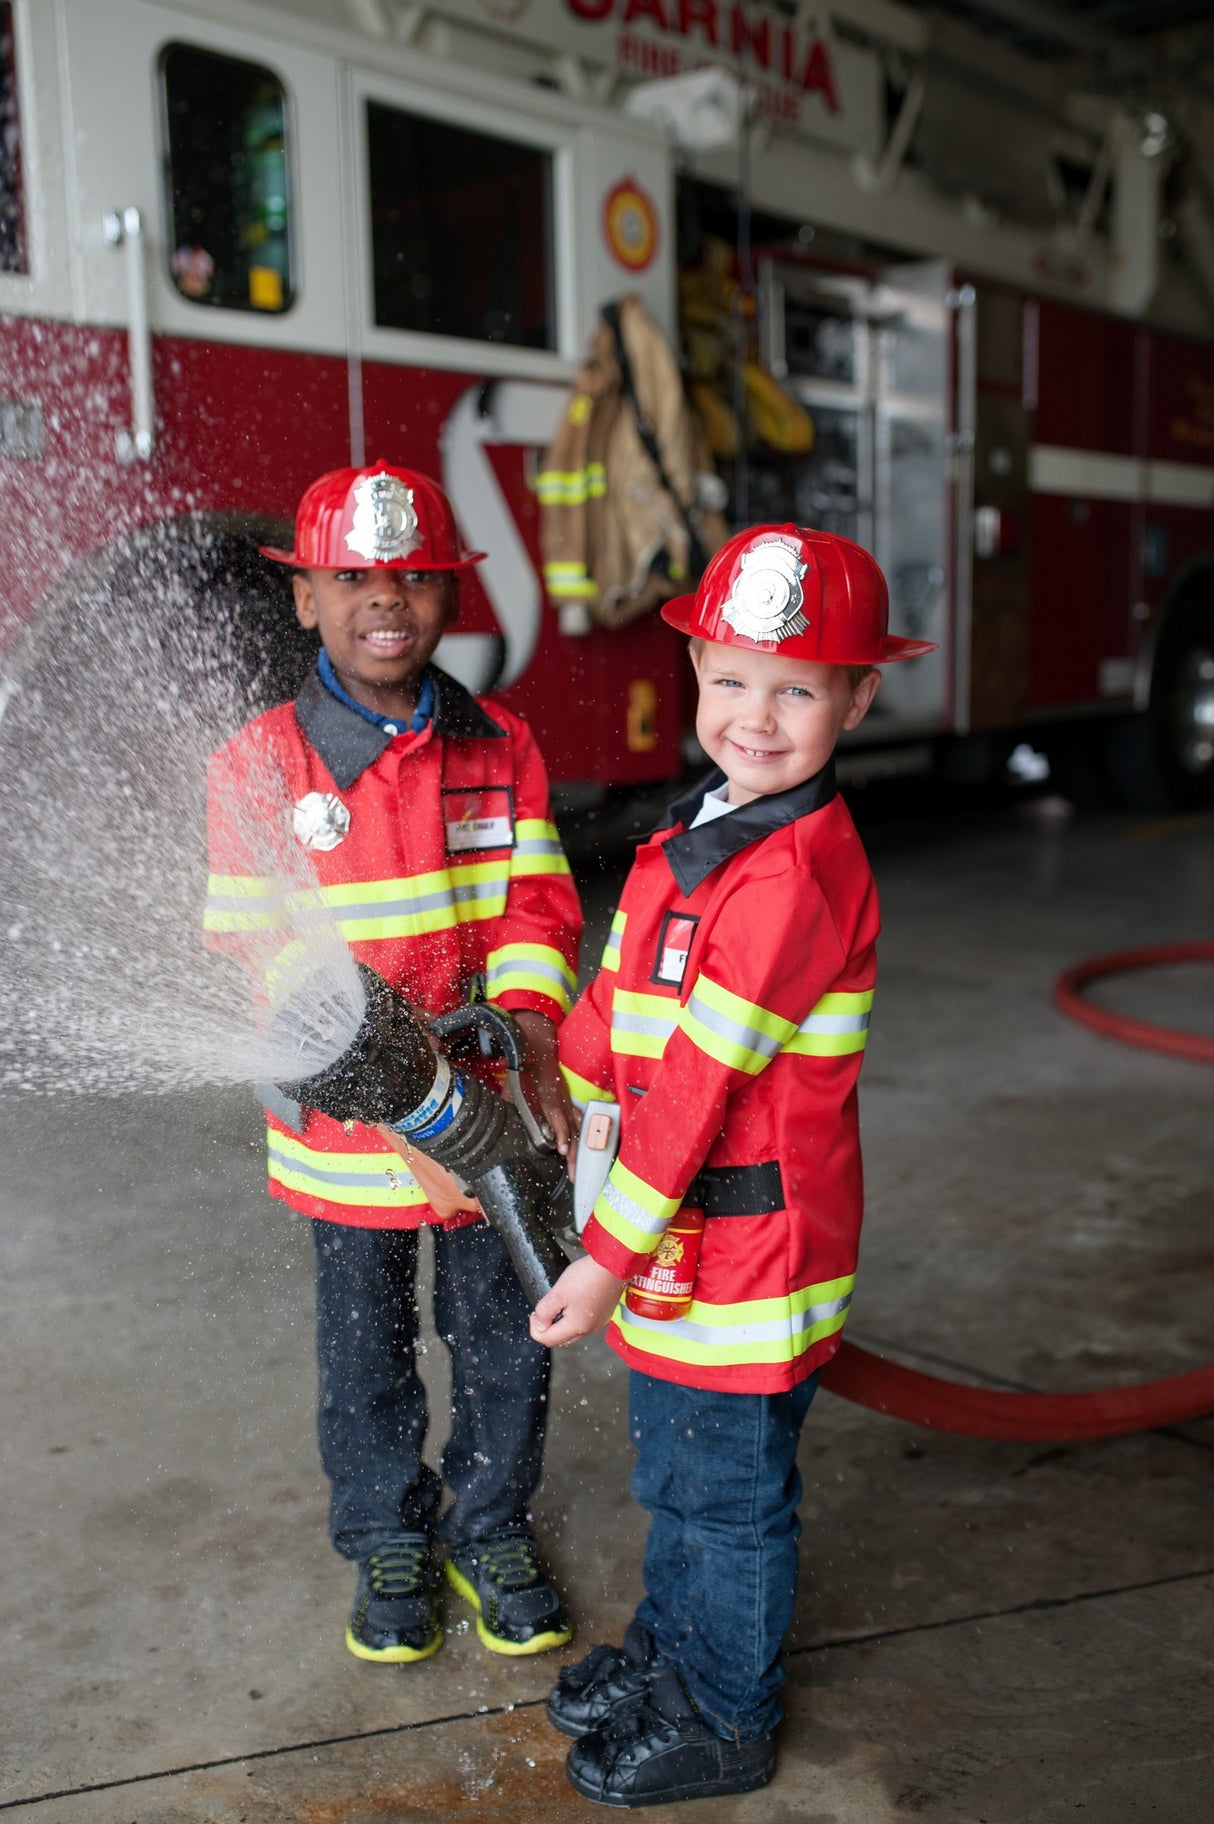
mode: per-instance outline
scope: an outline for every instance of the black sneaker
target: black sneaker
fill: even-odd
[[[630,1808],[746,1792],[767,1784],[774,1771],[774,1752],[770,1736],[739,1746],[716,1735],[700,1718],[674,1666],[667,1665],[655,1673],[644,1696],[635,1705],[622,1708],[608,1726],[588,1734],[573,1744],[566,1759],[566,1775],[578,1793],[601,1804]]]
[[[436,1602],[436,1578],[432,1544],[428,1533],[403,1533],[359,1563],[354,1606],[346,1633],[346,1644],[352,1653],[365,1660],[402,1663],[425,1659],[437,1651],[444,1639]]]
[[[635,1619],[626,1630],[622,1648],[598,1644],[577,1664],[562,1671],[548,1701],[547,1716],[554,1727],[575,1739],[607,1725],[621,1707],[636,1701],[644,1694],[658,1665],[653,1637]]]
[[[565,1645],[573,1632],[563,1613],[560,1598],[538,1562],[534,1541],[526,1527],[510,1526],[452,1552],[446,1564],[446,1578],[475,1611],[477,1635],[489,1650],[506,1655],[529,1655]]]

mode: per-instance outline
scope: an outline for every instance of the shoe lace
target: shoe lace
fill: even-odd
[[[517,1590],[542,1580],[543,1575],[538,1562],[533,1542],[526,1535],[512,1535],[488,1542],[479,1548],[478,1557],[485,1574],[502,1590]]]
[[[415,1594],[423,1584],[430,1555],[429,1541],[408,1539],[392,1543],[371,1554],[367,1561],[368,1580],[374,1595],[386,1598],[400,1598]]]

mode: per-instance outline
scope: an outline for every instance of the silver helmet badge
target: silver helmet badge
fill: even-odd
[[[773,644],[805,631],[809,624],[802,610],[804,601],[801,580],[808,567],[797,544],[777,534],[757,539],[742,555],[741,567],[722,610],[724,619],[744,638]]]
[[[383,563],[407,557],[422,543],[412,492],[397,476],[379,473],[364,478],[354,485],[355,508],[351,529],[346,536],[347,545],[370,562]]]

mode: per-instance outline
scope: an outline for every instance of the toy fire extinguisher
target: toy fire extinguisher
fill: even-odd
[[[702,1208],[685,1206],[680,1208],[666,1230],[646,1270],[631,1280],[625,1299],[627,1309],[635,1315],[662,1320],[676,1319],[685,1315],[691,1305],[705,1217]]]

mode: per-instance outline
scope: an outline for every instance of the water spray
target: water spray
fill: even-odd
[[[339,1121],[354,1120],[374,1128],[408,1161],[413,1147],[449,1171],[502,1237],[513,1266],[533,1306],[540,1301],[569,1262],[553,1231],[571,1220],[571,1192],[565,1162],[529,1109],[520,1084],[525,1044],[511,1016],[485,1003],[470,1004],[424,1026],[403,998],[367,964],[355,964],[366,995],[366,1011],[356,1034],[336,1061],[302,1080],[278,1084],[286,1095]],[[483,1036],[504,1062],[512,1099],[505,1100],[432,1047],[426,1031],[444,1041]],[[285,1042],[294,1028],[308,1029],[306,1007],[287,1003],[275,1020],[275,1043]]]

